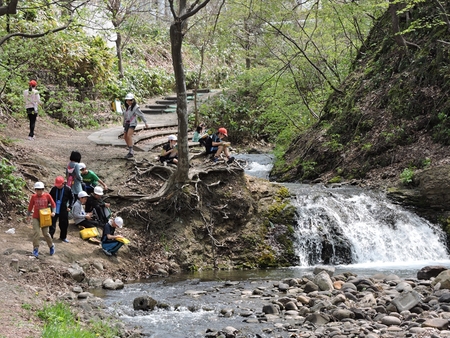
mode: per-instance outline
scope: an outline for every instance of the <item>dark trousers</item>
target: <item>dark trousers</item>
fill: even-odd
[[[27,109],[28,117],[29,121],[29,127],[30,131],[28,136],[30,137],[34,137],[34,133],[36,122],[37,117],[37,113],[35,113],[33,108],[31,108],[32,113],[29,113],[28,111],[31,109]]]
[[[75,224],[78,226],[84,226],[86,228],[99,227],[98,222],[89,220],[88,219],[84,219],[82,222]]]
[[[66,239],[69,223],[68,214],[66,211],[65,213],[57,214],[52,218],[52,224],[49,229],[50,236],[53,238],[54,235],[56,230],[56,224],[59,219],[60,239],[62,240]]]

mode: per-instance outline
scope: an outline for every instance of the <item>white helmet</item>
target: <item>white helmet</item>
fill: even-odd
[[[94,194],[99,195],[100,195],[100,196],[104,194],[103,191],[103,190],[100,186],[96,186],[94,189]]]
[[[80,170],[82,170],[86,168],[86,164],[81,162],[78,164]]]
[[[36,182],[34,185],[34,189],[44,189],[44,183],[42,182]]]
[[[125,96],[125,98],[123,99],[128,100],[133,100],[135,98],[134,95],[135,94],[129,93]]]
[[[84,191],[80,191],[82,192],[79,192],[77,196],[79,197],[77,198],[82,198],[90,196]]]
[[[172,134],[173,135],[169,135],[168,138],[168,140],[171,141],[172,140],[177,141],[177,136]]]

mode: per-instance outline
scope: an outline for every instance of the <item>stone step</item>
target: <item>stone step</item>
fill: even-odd
[[[175,104],[177,103],[176,100],[158,100],[157,99],[156,104],[167,105]]]
[[[147,114],[159,114],[164,113],[166,108],[158,109],[142,108],[141,109],[142,113]]]
[[[162,110],[170,107],[170,105],[166,104],[149,104],[144,106],[146,107],[144,108],[157,109],[162,109]]]

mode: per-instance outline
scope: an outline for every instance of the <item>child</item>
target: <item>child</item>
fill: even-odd
[[[83,180],[84,186],[84,190],[90,195],[93,191],[94,193],[94,189],[99,183],[103,188],[103,190],[108,190],[108,188],[106,184],[96,175],[96,173],[91,170],[88,170],[85,163],[79,163],[80,171]]]
[[[164,165],[172,163],[176,164],[178,163],[177,154],[178,153],[177,146],[177,137],[174,135],[169,135],[168,138],[168,142],[167,144],[163,146],[163,149],[160,156],[160,162],[164,163]]]
[[[108,223],[105,224],[101,240],[102,244],[102,248],[104,252],[107,256],[116,255],[117,252],[124,243],[117,241],[117,238],[123,237],[120,235],[115,235],[116,228],[123,228],[123,219],[120,217],[115,217],[114,219],[110,219]]]
[[[64,177],[58,175],[55,180],[54,185],[50,191],[50,195],[55,202],[56,206],[55,215],[52,219],[52,224],[49,230],[50,235],[53,239],[56,229],[56,224],[59,219],[60,240],[66,243],[70,243],[67,238],[67,234],[69,223],[69,214],[70,208],[73,203],[73,195],[71,189],[65,185]]]
[[[55,252],[55,247],[51,237],[49,233],[49,227],[40,227],[40,219],[39,210],[47,208],[51,205],[52,211],[51,216],[54,217],[56,205],[54,201],[49,193],[44,192],[44,182],[35,182],[34,188],[36,193],[32,195],[29,203],[27,216],[27,220],[30,221],[32,215],[33,237],[33,254],[37,259],[39,252],[40,233],[41,231],[47,244],[50,249],[50,255],[53,255]]]

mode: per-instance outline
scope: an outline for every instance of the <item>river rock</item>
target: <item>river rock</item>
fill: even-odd
[[[333,277],[333,276],[335,272],[335,267],[331,266],[330,266],[318,265],[320,266],[316,266],[313,271],[313,274],[316,275],[322,272],[322,271],[326,272],[329,276],[330,278]]]
[[[394,316],[383,316],[381,319],[381,323],[385,325],[391,326],[392,325],[399,325],[401,324],[401,320],[398,318]]]
[[[436,277],[443,271],[447,270],[447,268],[442,266],[425,266],[417,272],[417,279],[422,280],[428,280],[432,278]]]
[[[413,291],[410,291],[392,300],[392,303],[395,305],[399,312],[412,309],[414,307],[420,302],[420,296],[417,292]]]
[[[430,327],[435,328],[440,330],[447,329],[448,329],[449,323],[450,322],[446,319],[437,318],[434,318],[424,321],[422,324],[423,327]]]
[[[267,304],[269,305],[264,305],[262,311],[265,314],[279,314],[279,307],[277,305],[273,304]]]
[[[116,290],[125,288],[124,287],[124,283],[120,280],[115,280],[115,281],[110,278],[108,278],[104,280],[102,284],[103,288],[111,290]]]
[[[157,304],[156,300],[149,296],[141,296],[143,297],[138,297],[133,300],[133,306],[134,310],[153,311]]]
[[[69,273],[72,278],[73,279],[78,282],[82,282],[83,281],[85,277],[85,273],[81,267],[79,266],[74,265],[73,267],[67,269]]]
[[[314,282],[310,281],[308,281],[305,286],[304,288],[304,292],[307,293],[308,293],[320,290],[319,289],[319,287]]]
[[[433,280],[432,285],[435,286],[439,283],[439,289],[450,289],[450,270],[446,270],[444,271],[443,271]]]
[[[323,271],[321,272],[315,276],[314,281],[314,283],[318,286],[320,290],[325,291],[329,291],[334,289],[333,287],[333,283],[330,277],[327,272]]]

